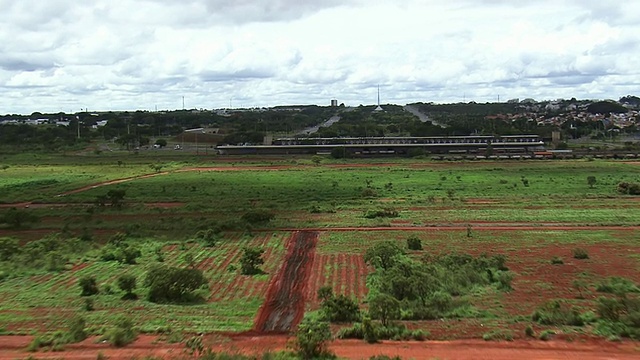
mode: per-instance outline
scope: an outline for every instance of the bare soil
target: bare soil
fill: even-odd
[[[488,360],[542,360],[557,359],[580,360],[613,359],[628,360],[640,358],[638,343],[630,342],[613,343],[602,340],[587,340],[578,342],[554,341],[545,342],[536,340],[507,342],[486,342],[478,340],[408,342],[386,341],[372,345],[356,340],[337,340],[330,344],[330,350],[341,358],[352,359],[366,359],[376,355],[400,356],[405,359],[442,359],[457,360],[461,359]],[[78,344],[68,345],[62,352],[46,352],[30,353],[25,350],[33,336],[0,336],[0,360],[13,360],[30,356],[39,359],[56,359],[95,360],[99,352],[111,360],[126,360],[151,356],[166,359],[185,359],[194,358],[186,353],[183,344],[168,344],[159,340],[156,336],[143,335],[134,343],[122,348],[115,348],[92,337]],[[294,339],[286,335],[270,335],[242,334],[229,337],[222,337],[218,335],[206,337],[203,342],[215,352],[225,351],[233,353],[256,354],[268,351],[291,350],[294,346]]]
[[[288,245],[288,253],[283,266],[280,271],[271,281],[265,302],[259,311],[254,327],[257,332],[289,332],[299,323],[304,313],[306,297],[306,288],[311,272],[312,261],[318,237],[318,232],[296,231],[292,236]]]

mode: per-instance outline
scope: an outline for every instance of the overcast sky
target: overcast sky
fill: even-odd
[[[531,97],[538,100],[575,97],[581,99],[617,98],[629,94],[640,95],[640,1],[625,0],[237,0],[0,0],[0,113],[65,112],[111,110],[181,109],[183,96],[186,108],[252,107],[291,104],[329,105],[331,99],[350,105],[375,104],[379,83],[382,103],[492,101]]]

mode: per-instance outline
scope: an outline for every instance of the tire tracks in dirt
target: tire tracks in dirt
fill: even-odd
[[[306,291],[311,273],[314,254],[319,234],[314,231],[294,231],[288,243],[288,250],[284,264],[269,285],[265,302],[260,309],[254,325],[254,331],[261,333],[288,333],[299,323],[303,316],[306,302]]]

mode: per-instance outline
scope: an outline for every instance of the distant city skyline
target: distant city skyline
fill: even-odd
[[[4,21],[0,37],[0,113],[64,112],[122,110],[175,110],[184,108],[197,109],[266,107],[294,104],[330,105],[331,98],[348,106],[376,105],[378,84],[381,104],[402,104],[418,102],[503,102],[513,98],[556,99],[614,99],[639,93],[640,73],[640,2],[580,0],[553,1],[493,0],[454,0],[447,2],[431,0],[341,0],[260,0],[250,1],[192,0],[181,2],[162,0],[100,0],[86,3],[68,0],[0,0]]]

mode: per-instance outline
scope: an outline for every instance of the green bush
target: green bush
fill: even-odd
[[[257,210],[252,210],[242,215],[242,220],[249,224],[264,224],[270,222],[275,216],[275,214],[267,210],[255,209]]]
[[[334,296],[332,293],[331,296],[322,301],[321,307],[330,322],[349,322],[358,321],[360,318],[360,310],[358,304],[350,298],[343,295]]]
[[[407,240],[407,247],[409,250],[413,250],[418,251],[423,249],[421,239],[415,236],[410,236]]]
[[[584,321],[579,312],[576,308],[569,309],[565,302],[557,300],[552,300],[535,310],[531,317],[532,320],[543,325],[559,325],[580,326],[584,326]]]
[[[123,347],[135,341],[137,337],[137,334],[133,327],[132,321],[128,318],[124,316],[121,316],[116,319],[114,327],[107,331],[106,338],[110,344],[116,347]]]
[[[556,256],[552,258],[550,262],[554,265],[559,265],[564,264],[563,258]]]
[[[585,249],[581,248],[576,248],[574,249],[573,250],[573,258],[578,259],[589,259],[589,255],[587,251]]]
[[[84,276],[80,278],[78,283],[81,288],[81,296],[89,296],[94,295],[99,293],[99,291],[96,279],[94,276]]]
[[[535,333],[532,327],[530,325],[525,328],[525,336],[528,337],[535,337]]]
[[[625,278],[619,277],[610,277],[606,279],[606,281],[602,282],[596,286],[596,291],[601,292],[614,294],[619,295],[624,295],[628,293],[640,293],[640,288],[631,280]]]
[[[399,214],[397,210],[390,208],[383,208],[385,209],[372,210],[368,210],[364,215],[364,217],[369,219],[380,218],[395,218],[399,216]]]
[[[305,316],[299,326],[296,334],[298,354],[304,359],[327,358],[331,358],[335,357],[328,351],[328,342],[331,338],[331,332],[329,323],[313,316]]]
[[[499,341],[504,340],[509,341],[513,341],[513,333],[509,330],[494,330],[483,334],[483,340],[488,341]]]
[[[543,341],[547,341],[550,340],[553,335],[555,335],[555,332],[551,330],[545,330],[540,333],[539,339]]]
[[[162,265],[154,265],[147,273],[144,282],[144,286],[148,287],[147,299],[152,302],[162,303],[167,302],[193,302],[202,300],[193,292],[208,283],[201,270],[192,268],[179,268]]]

